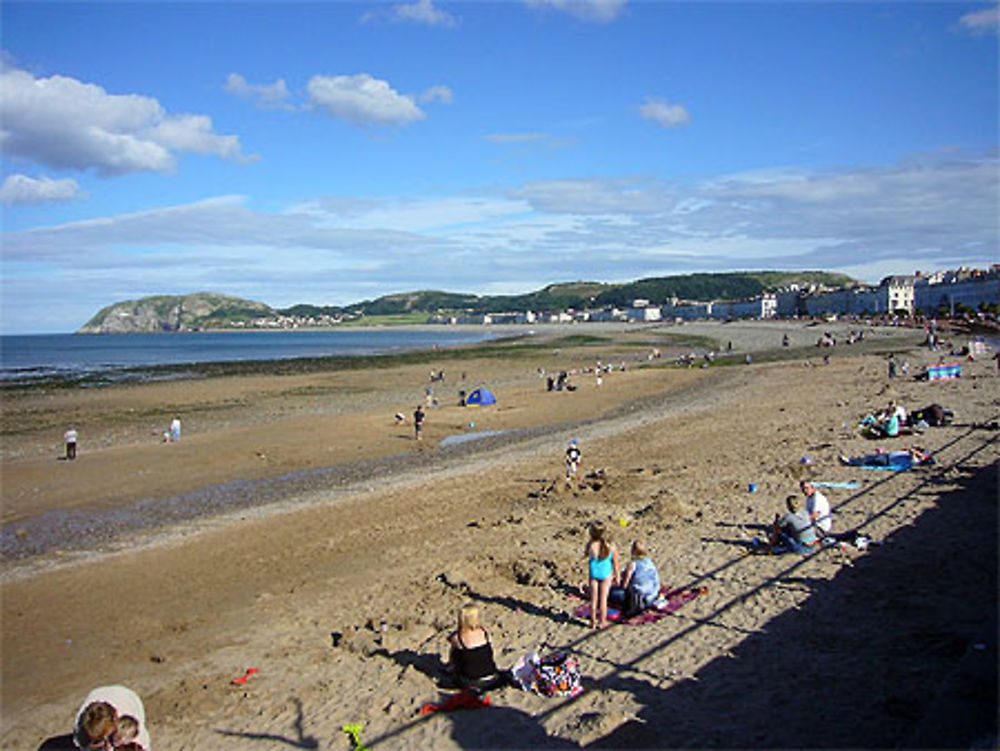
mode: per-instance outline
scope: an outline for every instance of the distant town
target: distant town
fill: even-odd
[[[965,268],[924,274],[886,276],[878,285],[855,285],[847,287],[831,287],[816,284],[804,285],[791,284],[776,291],[740,300],[697,301],[674,298],[663,300],[633,299],[628,307],[607,306],[594,309],[574,309],[539,311],[519,311],[469,314],[453,313],[428,315],[426,323],[448,325],[483,325],[606,322],[643,322],[718,319],[724,320],[811,317],[971,317],[995,321],[1000,311],[1000,264],[994,264],[988,269]],[[271,314],[231,323],[234,328],[288,329],[336,326],[358,317],[350,314],[297,315]]]

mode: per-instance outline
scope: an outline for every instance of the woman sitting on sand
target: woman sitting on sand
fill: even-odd
[[[612,584],[619,580],[619,562],[617,549],[608,539],[604,526],[599,523],[593,523],[590,528],[590,539],[585,549],[585,556],[588,560],[590,607],[590,628],[607,627],[608,597]]]
[[[895,437],[899,435],[901,422],[900,412],[894,402],[890,402],[887,408],[876,415],[867,415],[859,424],[863,429],[862,433],[868,437],[878,438]],[[905,411],[901,414],[905,415]]]
[[[506,679],[495,664],[492,646],[487,632],[481,625],[479,608],[472,603],[461,606],[458,615],[458,629],[449,636],[450,651],[448,667],[462,686],[479,690],[489,690],[506,684]]]

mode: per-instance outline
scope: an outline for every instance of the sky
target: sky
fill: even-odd
[[[750,270],[831,270],[874,284],[884,276],[1000,262],[998,134],[998,3],[984,2],[537,0],[490,2],[24,2],[0,2],[0,272],[0,334],[72,332],[106,304],[151,295],[216,291],[284,307],[299,303],[344,305],[397,292],[433,290],[511,295],[569,281],[623,282],[673,274]]]

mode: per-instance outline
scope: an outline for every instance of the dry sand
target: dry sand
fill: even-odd
[[[341,725],[360,721],[368,748],[579,747],[990,747],[996,736],[997,430],[979,427],[1000,413],[1000,381],[991,362],[968,363],[961,381],[933,384],[886,377],[885,352],[893,350],[915,370],[938,356],[917,348],[914,332],[877,330],[865,347],[837,347],[825,366],[817,349],[801,350],[806,360],[703,369],[635,368],[608,376],[598,389],[591,374],[576,376],[577,393],[547,394],[536,372],[617,360],[647,351],[634,344],[567,349],[516,361],[489,359],[443,363],[452,394],[460,372],[498,392],[499,407],[473,411],[448,404],[430,411],[427,434],[420,444],[391,420],[396,410],[412,411],[435,364],[366,371],[215,379],[5,398],[6,433],[2,447],[4,530],[35,534],[41,512],[73,509],[95,516],[127,508],[144,497],[155,524],[122,535],[75,526],[81,549],[5,560],[2,576],[2,748],[27,749],[68,730],[79,701],[95,685],[124,682],[143,695],[154,745],[159,749],[350,748]],[[439,699],[440,659],[459,604],[480,602],[502,667],[526,652],[568,647],[581,658],[587,691],[575,700],[549,699],[509,688],[495,693],[488,710],[419,716],[420,705]],[[619,547],[645,538],[667,584],[708,587],[709,593],[657,623],[590,632],[567,593],[584,577],[584,526],[593,518],[613,523]],[[886,544],[866,550],[828,550],[810,558],[746,556],[744,544],[776,511],[804,473],[825,481],[858,480],[860,490],[828,489],[839,530],[858,527]],[[937,401],[958,411],[957,425],[930,430],[917,440],[938,452],[938,466],[897,474],[840,467],[836,455],[865,453],[874,446],[850,429],[860,415],[892,396],[911,408]],[[301,485],[280,487],[272,501],[176,521],[160,508],[209,486],[245,480],[250,495],[271,476],[313,468]],[[794,348],[813,344],[819,330],[801,325],[693,324],[678,329],[761,354],[790,331]],[[580,437],[589,485],[576,493],[559,487],[562,453],[571,435]],[[81,456],[75,463],[55,460],[66,421],[81,429]],[[500,437],[445,451],[435,447],[444,436],[485,430],[505,431]],[[175,446],[156,441],[174,411],[183,414],[186,436]],[[260,669],[242,688],[229,683],[251,665]],[[328,465],[348,466],[341,475],[323,474]]]

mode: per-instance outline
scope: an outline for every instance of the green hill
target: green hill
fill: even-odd
[[[273,309],[262,303],[210,292],[201,292],[187,295],[154,296],[114,303],[102,309],[85,324],[77,333],[150,333],[191,331],[209,328],[227,328],[240,321],[247,321],[251,318],[274,315]]]

